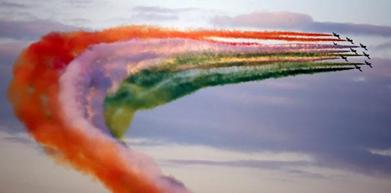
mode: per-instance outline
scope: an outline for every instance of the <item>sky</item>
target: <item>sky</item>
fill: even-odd
[[[165,174],[174,176],[196,193],[213,193],[217,192],[236,193],[266,192],[270,193],[291,192],[298,193],[323,192],[391,193],[391,92],[391,16],[388,9],[391,5],[391,1],[340,1],[332,0],[320,2],[305,0],[290,1],[286,0],[254,1],[182,1],[177,0],[159,1],[124,1],[86,0],[6,1],[0,0],[0,152],[0,192],[14,193],[29,193],[108,192],[99,182],[66,166],[58,164],[47,156],[25,131],[22,124],[16,119],[6,98],[7,86],[12,77],[12,66],[21,50],[30,43],[38,40],[40,36],[52,31],[97,30],[118,25],[141,24],[186,28],[218,28],[264,30],[287,30],[325,32],[337,32],[368,45],[374,68],[366,68],[361,72],[355,70],[312,75],[305,75],[225,86],[207,88],[163,106],[136,114],[126,138],[131,147],[155,158]]]

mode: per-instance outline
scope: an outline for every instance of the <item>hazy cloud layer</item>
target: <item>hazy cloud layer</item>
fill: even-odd
[[[68,3],[73,6],[79,8],[85,8],[92,5],[94,2],[91,0],[68,0],[64,2],[67,3]]]
[[[45,34],[54,31],[72,31],[78,29],[76,27],[60,23],[47,20],[20,21],[6,20],[0,20],[0,38],[22,39],[27,40],[32,40],[36,39]]]
[[[28,42],[11,42],[7,43],[0,43],[0,56],[1,60],[0,61],[0,65],[8,65],[10,66],[16,59],[18,55],[22,50],[22,49],[28,45]]]
[[[153,21],[157,22],[162,21],[177,20],[180,18],[180,14],[187,12],[193,11],[198,9],[190,8],[175,8],[177,9],[172,8],[168,8],[156,6],[137,6],[131,9],[132,16],[131,19],[133,21]]]
[[[391,49],[391,41],[387,41],[389,42],[382,43],[373,47],[375,50],[387,50]]]
[[[292,162],[270,161],[258,161],[260,160],[255,161],[251,160],[223,161],[216,161],[204,160],[164,160],[158,161],[163,164],[185,165],[189,165],[193,166],[196,165],[200,165],[219,166],[219,167],[223,166],[231,168],[236,167],[242,167],[256,169],[279,170],[288,173],[292,174],[296,174],[302,176],[314,178],[325,178],[325,176],[319,173],[314,173],[299,169],[291,169],[297,167],[303,167],[310,166],[314,167],[316,165],[308,162],[298,161]]]
[[[24,8],[28,8],[29,6],[25,4],[23,4],[12,2],[0,2],[0,7],[4,9],[15,9],[13,8],[19,9]]]
[[[9,83],[12,77],[12,66],[18,56],[24,47],[28,46],[28,42],[20,41],[14,41],[16,42],[0,43],[0,75],[1,79],[0,84],[0,102],[1,106],[0,111],[0,130],[6,131],[12,133],[19,132],[23,132],[24,130],[21,123],[17,119],[14,115],[10,104],[7,99],[7,91]]]
[[[306,30],[324,32],[329,32],[333,31],[346,34],[352,34],[373,35],[384,36],[388,37],[391,36],[391,26],[386,26],[367,24],[344,23],[332,22],[320,22],[316,21],[309,15],[300,13],[292,12],[276,12],[259,11],[251,13],[239,15],[231,17],[232,16],[217,16],[211,19],[211,22],[213,25],[225,27],[245,27],[266,28],[289,29],[302,30]]]
[[[216,25],[227,26],[252,27],[276,28],[292,28],[300,26],[305,26],[314,21],[311,16],[304,14],[288,12],[263,12],[259,11],[247,14],[238,15],[234,17],[226,16],[217,16],[212,19],[212,23]]]
[[[194,8],[168,8],[156,6],[137,6],[132,9],[132,10],[138,12],[146,12],[163,13],[177,13],[191,11],[198,10]]]

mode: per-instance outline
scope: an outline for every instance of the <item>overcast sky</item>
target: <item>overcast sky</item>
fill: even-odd
[[[23,127],[14,116],[6,98],[6,89],[11,76],[13,62],[24,47],[50,31],[95,30],[113,26],[132,24],[145,24],[185,28],[189,27],[251,29],[271,30],[275,29],[304,31],[337,32],[367,44],[373,57],[374,69],[365,68],[363,72],[351,71],[299,76],[205,89],[164,106],[137,114],[127,136],[130,144],[155,158],[166,173],[175,176],[196,193],[217,193],[291,192],[295,193],[330,192],[391,193],[391,15],[389,11],[391,1],[384,0],[374,1],[365,0],[345,1],[280,0],[202,1],[169,0],[165,1],[88,0],[0,1],[0,117],[0,192],[14,193],[32,193],[107,192],[101,184],[67,167],[55,164],[25,132]]]

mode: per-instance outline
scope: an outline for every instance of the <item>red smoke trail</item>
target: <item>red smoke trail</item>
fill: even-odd
[[[165,29],[149,27],[135,26],[131,27],[123,27],[110,29],[99,32],[52,33],[45,36],[39,41],[30,45],[19,57],[14,67],[14,76],[8,91],[9,99],[12,103],[17,117],[23,121],[28,130],[35,140],[41,144],[48,150],[55,152],[56,158],[60,159],[80,170],[95,176],[105,184],[112,192],[119,193],[150,193],[169,192],[169,190],[163,189],[156,184],[141,172],[127,166],[127,160],[123,152],[123,148],[110,138],[92,134],[82,128],[69,128],[64,120],[58,99],[59,91],[59,78],[68,64],[90,46],[99,43],[107,43],[128,40],[134,38],[175,38],[204,39],[211,37],[266,39],[309,42],[316,41],[340,41],[327,34],[292,32],[252,32],[230,31],[213,31],[209,30],[199,31],[178,31],[171,29]]]

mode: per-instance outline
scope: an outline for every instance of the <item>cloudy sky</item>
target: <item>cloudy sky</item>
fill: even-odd
[[[270,30],[288,30],[330,32],[334,31],[352,37],[355,41],[367,43],[373,58],[374,69],[366,68],[362,72],[351,71],[299,76],[205,89],[164,106],[137,114],[127,136],[129,144],[155,158],[165,173],[176,177],[196,193],[248,193],[261,192],[274,193],[291,192],[295,193],[328,192],[391,193],[391,15],[389,11],[391,2],[387,0],[372,1],[366,0],[345,1],[277,0],[208,1],[172,0],[162,1],[54,0],[36,1],[0,0],[0,155],[0,192],[15,193],[32,193],[107,192],[100,183],[67,167],[57,164],[43,153],[39,146],[32,141],[14,115],[6,99],[6,90],[11,77],[12,65],[22,49],[42,35],[51,31],[94,30],[120,25],[141,24],[167,26],[181,28],[224,28]]]

